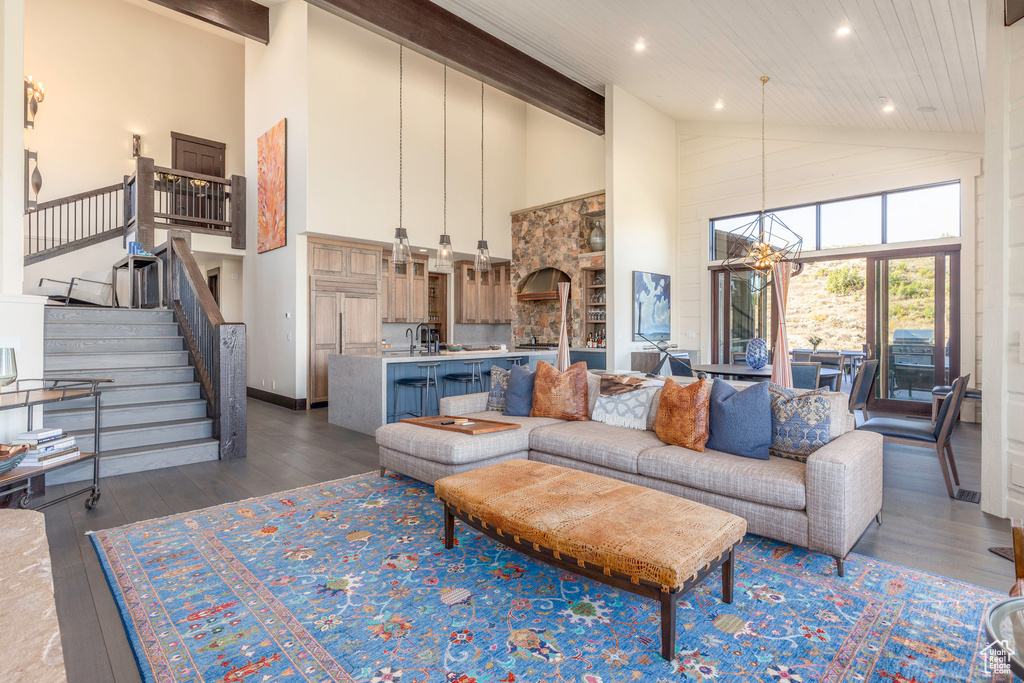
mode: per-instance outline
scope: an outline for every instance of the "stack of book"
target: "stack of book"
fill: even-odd
[[[14,444],[26,444],[30,446],[21,465],[28,467],[36,467],[50,465],[77,457],[79,453],[74,437],[68,437],[60,428],[41,428],[20,434]]]

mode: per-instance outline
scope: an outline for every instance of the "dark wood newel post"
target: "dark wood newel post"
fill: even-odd
[[[135,217],[137,232],[137,239],[146,251],[152,252],[155,246],[154,241],[154,199],[155,189],[154,162],[152,158],[140,157],[136,161],[135,202]]]
[[[246,177],[233,174],[230,179],[231,185],[231,245],[233,249],[245,250],[246,246]]]
[[[214,407],[215,438],[220,439],[220,459],[233,459],[246,457],[247,452],[246,443],[247,420],[246,413],[246,329],[243,323],[223,323],[216,326],[216,349],[213,372],[217,394]]]

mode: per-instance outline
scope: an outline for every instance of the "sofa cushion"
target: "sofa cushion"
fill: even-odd
[[[662,441],[703,452],[709,435],[709,400],[711,383],[703,379],[684,387],[669,379],[662,390],[655,420],[654,430]]]
[[[445,464],[462,464],[489,459],[507,454],[528,451],[530,433],[534,428],[555,424],[557,420],[546,418],[515,417],[505,416],[495,411],[469,414],[465,417],[514,423],[522,425],[520,429],[477,435],[468,435],[444,430],[432,429],[408,423],[394,423],[382,426],[376,430],[376,441],[379,446],[398,452]]]
[[[805,465],[797,461],[778,458],[763,460],[748,458],[710,450],[702,453],[675,446],[664,446],[643,451],[638,460],[638,474],[717,494],[761,504],[802,511],[806,506]]]
[[[510,369],[508,384],[505,394],[505,405],[504,414],[511,416],[529,416],[532,409],[533,397],[536,373],[520,365],[513,365]]]
[[[588,375],[586,363],[580,362],[573,364],[563,372],[559,372],[555,367],[543,361],[538,361],[533,398],[533,403],[530,415],[534,417],[548,417],[564,420],[589,421],[588,402]]]
[[[770,385],[772,417],[772,436],[771,455],[803,462],[815,451],[831,441],[831,414],[832,406],[827,396],[827,391],[817,390],[800,393],[773,383]]]
[[[490,371],[490,387],[487,400],[487,409],[493,411],[505,411],[505,395],[508,387],[509,371],[493,364]]]
[[[772,443],[772,412],[768,384],[763,382],[744,389],[740,391],[717,377],[712,384],[709,409],[710,433],[706,448],[745,457],[765,460],[769,458],[769,448]]]
[[[530,450],[561,456],[630,473],[637,473],[637,458],[644,450],[665,445],[654,433],[623,428],[590,421],[586,422],[568,422],[537,428],[530,435]]]

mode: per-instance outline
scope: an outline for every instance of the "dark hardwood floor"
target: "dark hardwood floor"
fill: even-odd
[[[252,399],[248,401],[248,459],[205,463],[104,478],[102,499],[94,511],[85,511],[82,497],[45,510],[66,668],[71,683],[141,680],[114,602],[86,532],[192,510],[376,470],[377,454],[373,438],[328,424],[326,409],[297,412]],[[989,546],[1010,544],[1008,522],[982,514],[978,505],[948,499],[934,451],[900,446],[886,446],[884,525],[871,525],[853,551],[870,556],[1006,592],[1012,580],[1012,564],[986,551]],[[980,474],[980,427],[963,424],[954,438],[963,487],[978,490]],[[65,491],[62,486],[48,487],[47,496],[57,497]]]

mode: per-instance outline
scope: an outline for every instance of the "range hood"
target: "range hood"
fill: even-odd
[[[553,268],[543,268],[528,274],[522,281],[517,297],[521,301],[538,301],[559,300],[558,283],[563,282],[571,282],[570,276],[563,271]]]

